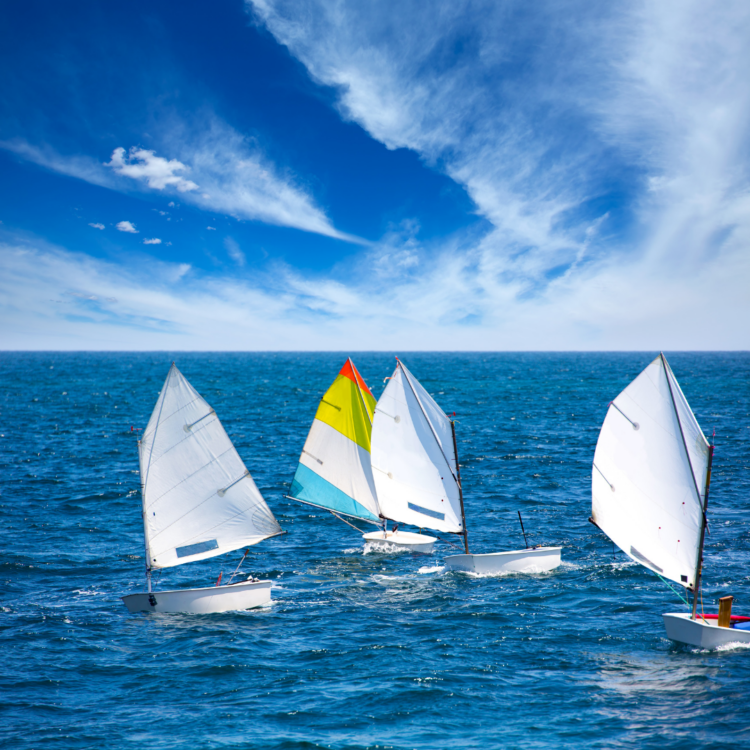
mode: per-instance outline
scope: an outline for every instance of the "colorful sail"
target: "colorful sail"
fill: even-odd
[[[694,588],[699,553],[709,453],[709,446],[665,358],[660,355],[611,403],[598,439],[592,471],[592,519],[629,557],[665,577],[690,588]]]
[[[378,499],[383,516],[392,520],[441,531],[463,533],[460,494],[457,477],[456,457],[450,421],[442,410],[400,361],[395,371],[377,404],[374,420],[372,439],[372,465]]]
[[[299,501],[345,515],[378,523],[380,512],[373,480],[370,457],[372,422],[376,401],[352,362],[348,359],[332,385],[322,398],[302,453],[292,485],[290,496]]]

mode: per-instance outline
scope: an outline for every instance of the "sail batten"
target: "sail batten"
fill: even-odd
[[[688,588],[694,588],[703,519],[703,502],[699,488],[701,475],[705,478],[708,458],[708,444],[665,358],[661,354],[611,403],[600,432],[592,469],[592,519],[623,551],[635,561]]]
[[[380,398],[373,420],[372,443],[372,459],[378,499],[383,516],[396,521],[441,531],[459,533],[463,531],[460,508],[460,495],[455,470],[456,462],[450,421],[435,402],[400,361]]]
[[[372,420],[376,402],[350,358],[347,361],[321,400],[299,460],[290,492],[290,497],[306,504],[374,523],[379,523],[380,509],[373,480],[370,457]]]
[[[139,445],[142,482],[144,525],[149,568],[164,568],[211,557],[254,544],[280,533],[281,529],[215,413],[173,364]]]

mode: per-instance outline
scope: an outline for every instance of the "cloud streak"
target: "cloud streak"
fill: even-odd
[[[6,332],[2,346],[8,349],[267,350],[291,349],[310,350],[523,350],[568,348],[583,350],[640,349],[664,350],[748,348],[747,319],[750,309],[745,281],[750,273],[750,255],[741,253],[706,269],[702,281],[706,288],[723,290],[706,309],[684,294],[686,270],[675,271],[668,279],[651,259],[630,259],[627,268],[616,262],[587,266],[580,274],[560,275],[539,296],[520,296],[517,284],[488,284],[481,254],[458,253],[455,246],[430,255],[416,245],[411,246],[410,274],[381,272],[394,248],[387,243],[360,258],[359,276],[368,280],[356,283],[344,277],[306,275],[279,264],[245,278],[232,273],[203,273],[184,263],[167,263],[146,256],[121,263],[93,258],[27,239],[0,243],[0,320]]]
[[[250,13],[299,59],[316,81],[337,89],[339,111],[390,148],[407,147],[463,185],[492,228],[481,237],[468,237],[456,248],[459,285],[466,284],[477,313],[490,321],[493,308],[515,316],[534,305],[555,317],[549,303],[610,319],[625,315],[595,301],[602,283],[636,320],[644,309],[656,319],[672,316],[669,304],[683,309],[679,294],[648,297],[681,282],[682,298],[721,297],[722,264],[742,272],[750,230],[747,134],[750,123],[750,92],[744,79],[750,66],[750,7],[743,3],[671,2],[602,7],[580,1],[539,3],[447,2],[326,3],[321,0],[247,0]],[[540,319],[540,325],[557,325],[557,321]]]
[[[353,243],[367,245],[365,240],[337,230],[308,190],[291,172],[278,169],[264,155],[259,145],[215,117],[210,117],[189,128],[183,121],[170,120],[156,139],[170,151],[170,157],[136,146],[115,148],[108,163],[85,156],[64,156],[50,146],[38,147],[19,139],[0,141],[0,147],[47,169],[111,189],[125,192],[135,189],[173,194],[183,201],[204,210],[243,220],[258,221],[274,225],[294,228]]]

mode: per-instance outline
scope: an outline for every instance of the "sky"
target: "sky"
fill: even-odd
[[[570,1],[248,0],[107,3],[7,0],[0,13],[0,350],[389,350],[654,350],[747,350],[750,339],[750,2],[671,0],[614,4]]]

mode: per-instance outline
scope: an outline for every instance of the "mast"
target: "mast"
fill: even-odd
[[[468,537],[465,516],[461,480],[457,449],[457,445],[454,420],[450,420],[451,424],[454,449],[454,452],[456,461],[457,483],[459,491],[459,495],[463,529],[463,534],[465,546],[465,553],[469,555]]]
[[[691,617],[692,621],[696,619],[698,593],[700,587],[705,531],[707,523],[707,509],[708,503],[714,445],[709,445],[709,454],[704,499],[704,505],[702,515],[701,531],[698,557],[695,578],[695,584],[693,602],[693,608]]]
[[[147,528],[146,503],[146,497],[144,481],[142,477],[141,482],[142,514],[142,518],[144,526],[145,567],[147,581],[148,593],[152,592],[151,579],[150,552]],[[138,441],[139,455],[141,450],[141,441]]]
[[[142,438],[138,440],[139,460],[139,470],[141,482],[142,512],[142,516],[144,528],[145,563],[148,593],[152,593],[151,568],[151,556],[148,532],[146,494],[146,485],[151,465],[151,460],[153,452],[153,445],[158,429],[164,404],[164,392],[170,379],[173,375],[176,368],[175,362],[173,360],[167,379],[160,393],[160,397],[161,402],[149,453],[149,458],[144,475],[142,456]]]

